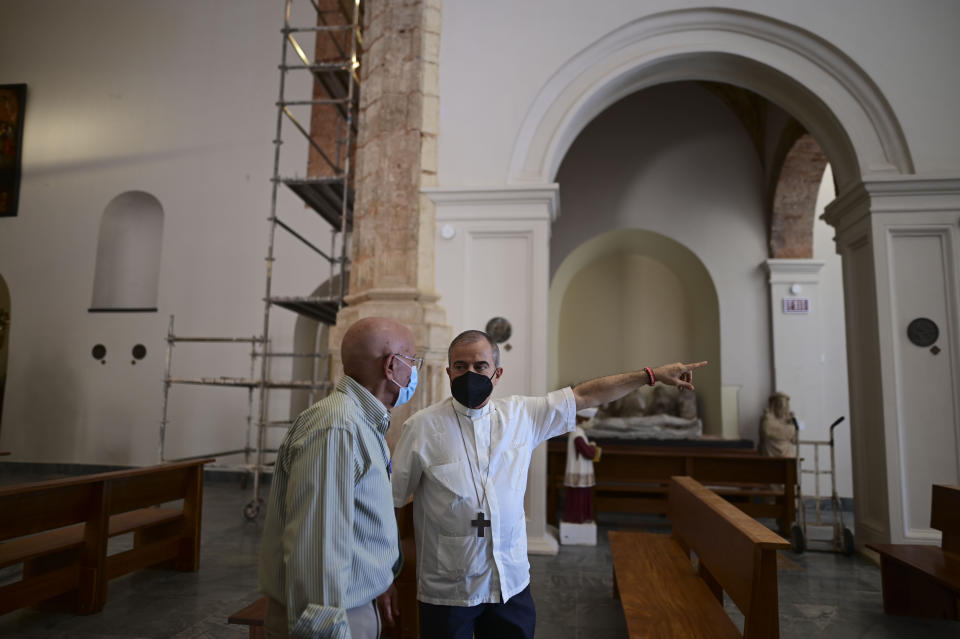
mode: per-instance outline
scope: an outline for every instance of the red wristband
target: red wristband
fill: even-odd
[[[644,367],[643,370],[647,373],[649,380],[649,385],[652,386],[655,384],[656,380],[652,370],[650,367]]]

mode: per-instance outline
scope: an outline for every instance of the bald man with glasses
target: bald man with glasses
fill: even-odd
[[[303,412],[287,433],[279,449],[266,516],[259,563],[260,590],[269,597],[265,626],[267,638],[376,639],[380,634],[380,616],[375,600],[384,596],[399,570],[399,549],[390,483],[391,459],[385,436],[390,420],[390,409],[409,401],[415,391],[422,359],[415,354],[413,333],[398,322],[383,318],[365,318],[352,325],[344,335],[341,350],[344,373],[333,392]]]

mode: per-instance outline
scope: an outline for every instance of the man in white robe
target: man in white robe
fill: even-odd
[[[674,364],[601,378],[555,391],[544,397],[512,397],[491,401],[490,394],[503,374],[497,345],[482,331],[467,331],[453,339],[448,352],[448,375],[453,396],[416,413],[405,423],[393,456],[393,491],[395,507],[402,507],[413,495],[421,639],[533,638],[536,614],[530,592],[523,501],[531,455],[536,446],[551,437],[569,432],[575,426],[575,411],[613,401],[643,385],[659,382],[692,389],[692,371],[707,363]]]

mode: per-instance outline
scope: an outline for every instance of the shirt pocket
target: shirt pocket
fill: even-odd
[[[476,499],[475,488],[470,485],[470,471],[462,461],[451,462],[432,466],[427,469],[427,473],[445,488],[460,498],[465,500]]]
[[[483,549],[479,544],[479,539],[476,535],[458,536],[448,536],[440,535],[438,539],[437,552],[437,563],[438,571],[442,576],[461,578],[478,576],[484,573],[486,565]]]

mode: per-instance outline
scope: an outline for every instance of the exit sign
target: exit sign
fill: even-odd
[[[801,298],[783,298],[783,313],[792,314],[805,314],[810,312],[810,298]]]

